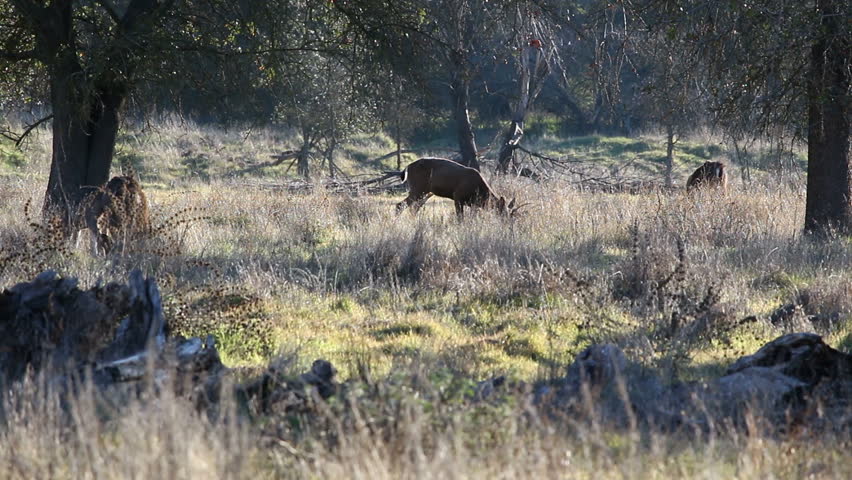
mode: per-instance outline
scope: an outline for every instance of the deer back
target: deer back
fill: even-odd
[[[423,158],[410,165],[408,176],[410,183],[414,175],[418,174],[426,180],[423,184],[427,186],[429,192],[437,196],[460,200],[466,202],[484,202],[492,195],[490,187],[478,171],[447,159],[431,158]]]
[[[727,182],[727,174],[724,163],[719,162],[706,162],[698,167],[688,179],[687,184],[687,190],[703,186],[717,186],[722,188],[726,188]]]

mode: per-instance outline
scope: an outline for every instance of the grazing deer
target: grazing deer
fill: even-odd
[[[724,164],[719,162],[706,162],[695,170],[693,174],[688,178],[687,185],[687,191],[707,186],[710,187],[720,187],[723,191],[727,189],[727,173]]]
[[[115,176],[107,184],[98,188],[86,196],[80,206],[81,227],[89,230],[93,238],[93,253],[108,253],[118,244],[125,244],[130,240],[136,239],[151,231],[151,225],[147,199],[138,181],[132,176]]]
[[[453,199],[456,211],[459,218],[463,218],[463,211],[465,207],[493,208],[502,214],[513,215],[517,210],[514,199],[507,204],[505,198],[496,196],[480,173],[476,170],[447,159],[437,158],[422,158],[410,164],[402,172],[387,172],[392,176],[400,176],[403,182],[408,182],[409,193],[408,197],[397,205],[397,210],[401,211],[407,207],[413,205],[416,212],[432,195]]]

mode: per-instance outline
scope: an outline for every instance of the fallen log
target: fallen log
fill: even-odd
[[[127,285],[114,282],[82,290],[74,278],[60,277],[55,271],[45,271],[30,282],[20,283],[0,293],[0,386],[11,386],[30,375],[43,375],[48,386],[63,394],[77,391],[81,381],[90,381],[99,392],[100,401],[119,407],[150,387],[157,389],[170,388],[176,395],[189,398],[199,410],[216,413],[223,391],[233,392],[247,406],[256,405],[251,411],[302,411],[338,392],[334,367],[327,361],[317,360],[309,372],[291,379],[275,362],[260,376],[230,390],[222,389],[231,371],[221,363],[214,337],[186,338],[169,335],[159,290],[154,278],[145,278],[138,269],[129,274]]]
[[[795,333],[782,336],[766,344],[755,353],[741,358],[732,364],[723,376],[700,382],[678,382],[668,385],[653,371],[627,361],[616,345],[592,345],[578,355],[564,377],[538,386],[535,393],[537,402],[545,407],[587,414],[591,408],[599,420],[624,425],[638,421],[665,429],[691,428],[708,429],[712,425],[728,423],[735,426],[745,426],[749,417],[763,420],[763,427],[782,428],[804,424],[846,431],[852,430],[852,417],[848,414],[852,406],[852,355],[830,348],[817,334]]]
[[[88,378],[102,391],[152,378],[162,382],[171,380],[182,389],[189,383],[190,390],[218,385],[226,369],[221,362],[212,337],[203,340],[196,338],[168,337],[159,289],[153,278],[145,278],[139,270],[134,270],[129,276],[127,284],[111,282],[104,286],[98,285],[87,290],[79,289],[77,279],[61,277],[54,271],[42,272],[31,282],[20,283],[0,293],[0,384],[10,385],[29,374],[44,374],[50,384],[62,391],[72,389],[77,381]]]

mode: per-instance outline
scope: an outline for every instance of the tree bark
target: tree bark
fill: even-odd
[[[395,124],[395,132],[396,154],[396,167],[398,171],[402,171],[401,164],[401,131],[399,114],[397,113]]]
[[[523,128],[524,124],[524,118],[513,118],[510,124],[503,134],[501,142],[501,147],[498,154],[497,171],[501,173],[508,173],[510,164],[514,166],[514,152],[517,148],[524,134]]]
[[[324,153],[328,166],[329,177],[333,179],[335,176],[335,171],[337,168],[334,162],[334,153],[336,149],[337,140],[333,138],[329,140],[329,144]]]
[[[850,180],[849,143],[850,128],[849,93],[850,81],[846,71],[846,60],[850,47],[850,40],[841,33],[841,0],[818,0],[817,9],[821,17],[820,33],[812,48],[810,62],[811,69],[808,81],[808,168],[805,231],[809,233],[826,234],[834,231],[852,233],[852,184]]]
[[[51,169],[44,205],[45,215],[51,217],[58,215],[66,232],[70,234],[77,217],[79,205],[87,193],[107,182],[109,175],[120,118],[120,113],[126,94],[126,89],[120,85],[111,85],[96,87],[94,92],[88,92],[74,80],[83,76],[80,66],[69,51],[64,58],[60,58],[51,66],[50,75],[51,100],[54,114],[52,129],[53,137]]]
[[[298,157],[297,168],[297,173],[306,179],[310,178],[309,156],[309,152],[304,149],[300,152]]]
[[[529,60],[531,48],[527,47],[522,49],[520,62],[519,75],[520,75],[519,84],[520,89],[518,101],[512,114],[512,119],[510,124],[504,132],[498,157],[497,167],[499,172],[506,173],[513,158],[513,154],[524,134],[523,129],[526,115],[530,102],[530,84],[532,76],[530,70]]]
[[[305,179],[309,179],[310,175],[310,167],[309,160],[311,147],[313,142],[310,133],[307,129],[303,129],[302,138],[303,136],[303,142],[297,157],[297,174],[304,177]]]
[[[550,71],[548,63],[543,57],[541,47],[536,47],[531,45],[522,49],[518,71],[519,75],[519,96],[512,114],[512,121],[504,132],[500,151],[498,155],[498,171],[504,173],[508,172],[510,164],[513,163],[514,153],[523,137],[525,118],[535,100],[542,90],[545,79]]]
[[[673,126],[669,124],[666,129],[667,137],[667,150],[665,168],[665,184],[667,188],[672,188],[673,184],[672,173],[673,175],[673,162],[674,138],[674,130]]]
[[[82,66],[79,59],[83,57],[75,23],[75,9],[88,8],[69,1],[37,2],[13,2],[13,6],[27,21],[34,38],[36,59],[48,69],[51,104],[53,111],[53,148],[49,180],[43,210],[46,217],[51,218],[58,215],[67,234],[76,222],[80,201],[93,188],[103,185],[108,179],[123,104],[130,88],[136,63],[148,52],[140,37],[150,34],[154,24],[151,16],[164,14],[167,10],[162,3],[151,0],[134,0],[128,3],[122,16],[118,18],[114,11],[109,12],[115,22],[114,30],[99,39],[106,42],[97,54],[102,61],[102,69]],[[115,64],[121,64],[116,71],[110,67]]]
[[[461,163],[466,166],[479,170],[479,165],[477,157],[477,151],[474,134],[469,114],[469,105],[470,101],[469,86],[470,82],[469,75],[464,66],[462,61],[460,60],[455,62],[451,80],[451,94],[453,102],[453,113],[456,124],[457,134],[461,156]]]

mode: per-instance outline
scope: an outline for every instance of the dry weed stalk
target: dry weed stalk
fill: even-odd
[[[257,294],[251,292],[240,286],[227,283],[223,273],[215,264],[199,259],[185,261],[187,267],[209,272],[211,279],[207,282],[194,282],[188,285],[181,282],[173,275],[163,275],[161,282],[164,292],[164,307],[170,330],[185,336],[203,336],[215,333],[220,337],[237,337],[246,343],[237,347],[247,353],[271,354],[273,348],[274,326],[264,310],[263,301]]]
[[[27,199],[23,208],[23,213],[27,224],[33,232],[34,237],[18,245],[16,249],[0,257],[0,274],[4,273],[11,268],[17,268],[26,277],[31,276],[46,269],[51,255],[67,256],[69,252],[66,236],[65,224],[58,215],[52,215],[43,223],[32,217],[31,210],[31,199]]]

